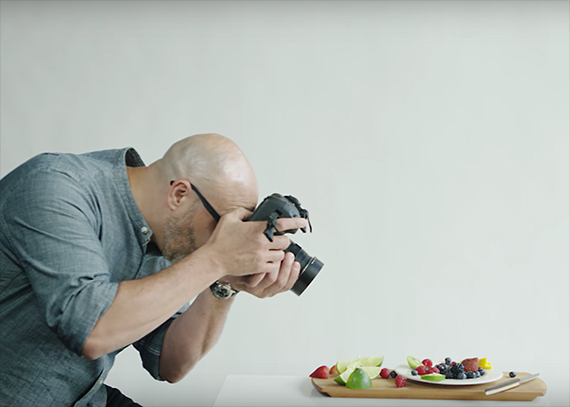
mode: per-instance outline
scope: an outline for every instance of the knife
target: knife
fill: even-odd
[[[523,383],[527,382],[536,378],[539,376],[539,372],[535,374],[531,375],[524,378],[517,378],[510,380],[504,382],[497,385],[492,386],[485,389],[485,393],[487,396],[511,389],[516,387]]]

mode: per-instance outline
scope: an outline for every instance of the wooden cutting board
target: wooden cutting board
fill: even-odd
[[[327,379],[320,379],[312,378],[313,385],[320,393],[333,397],[367,398],[422,399],[467,400],[486,400],[531,401],[540,396],[544,396],[546,392],[546,384],[539,378],[524,383],[513,389],[489,396],[485,395],[485,388],[510,380],[508,372],[503,372],[503,377],[495,382],[476,385],[454,386],[418,382],[408,379],[405,387],[397,388],[394,379],[388,379],[376,378],[372,380],[372,387],[368,389],[349,389],[333,381],[336,376],[331,376]],[[517,372],[517,378],[523,378],[531,374],[524,372]]]

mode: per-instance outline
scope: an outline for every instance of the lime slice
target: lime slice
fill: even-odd
[[[350,376],[354,371],[357,367],[352,364],[350,366],[345,369],[343,373],[342,373],[336,378],[335,379],[336,382],[342,385],[346,385],[347,381]]]
[[[377,378],[381,370],[381,367],[372,367],[364,366],[360,368],[365,371],[371,379]]]
[[[379,367],[382,365],[384,357],[382,356],[374,356],[370,357],[359,357],[358,359],[362,364],[362,366],[367,367]]]
[[[365,372],[363,368],[356,368],[351,374],[346,382],[346,387],[353,389],[366,389],[372,387],[371,379],[370,379],[369,375]]]
[[[341,375],[336,378],[340,379],[336,383],[346,384],[350,376],[355,370],[359,368],[363,370],[364,372],[368,374],[369,378],[372,379],[378,377],[379,373],[380,373],[381,369],[380,367],[365,367],[359,366],[359,363],[355,362],[347,367],[347,368]]]
[[[337,372],[340,374],[344,372],[350,364],[351,364],[357,361],[357,359],[353,359],[349,360],[346,360],[338,361],[336,365],[337,369]]]
[[[342,379],[340,375],[338,376],[333,380],[337,383],[344,386],[345,384],[346,386],[346,382]]]
[[[407,362],[409,366],[413,369],[417,369],[418,367],[422,365],[421,361],[420,361],[416,358],[412,356],[408,356],[407,358]]]
[[[439,382],[445,379],[445,375],[434,373],[431,374],[421,375],[421,377],[423,380],[435,382]]]

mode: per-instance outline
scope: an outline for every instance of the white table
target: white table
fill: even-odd
[[[495,406],[507,407],[516,406],[550,406],[545,397],[539,397],[530,402],[487,401],[437,400],[389,399],[337,398],[323,396],[314,388],[309,377],[292,376],[240,375],[228,375],[222,386],[213,407],[238,406],[250,407],[259,406],[329,406],[333,407],[348,406],[354,407],[365,406],[395,406],[426,407],[484,406],[488,407]]]

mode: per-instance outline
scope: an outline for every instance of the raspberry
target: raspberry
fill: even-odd
[[[403,387],[407,384],[406,383],[407,378],[403,376],[399,375],[398,375],[395,380],[396,387],[399,388]]]
[[[390,370],[386,368],[383,368],[380,373],[380,376],[385,379],[389,378],[390,376]]]
[[[429,368],[426,372],[426,374],[436,373],[440,374],[440,370],[439,369],[435,367],[433,367]]]
[[[433,364],[431,360],[429,359],[424,359],[422,362],[422,364],[429,368],[433,366]]]
[[[426,367],[423,365],[419,366],[419,367],[415,369],[417,371],[418,375],[425,375],[426,373]]]

